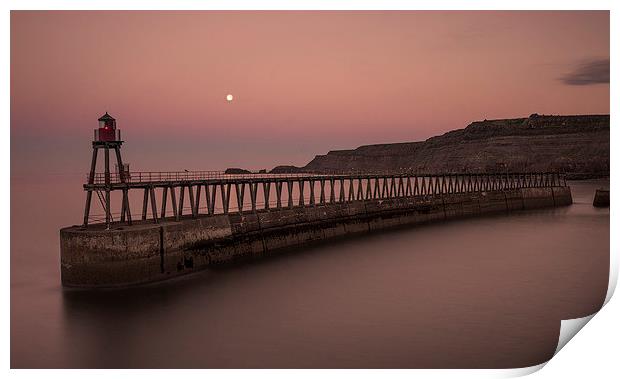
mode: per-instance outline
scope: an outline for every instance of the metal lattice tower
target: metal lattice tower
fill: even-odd
[[[112,183],[110,167],[110,149],[114,150],[117,161],[118,173],[118,177],[113,181],[125,183],[125,173],[129,170],[123,163],[120,150],[122,143],[120,129],[116,129],[116,120],[106,112],[103,116],[98,119],[99,125],[98,129],[94,129],[94,137],[92,142],[93,152],[90,171],[88,178],[88,184],[85,188],[87,192],[83,226],[88,225],[93,190],[95,190],[100,200],[105,211],[106,227],[109,227],[111,220],[110,198],[111,184]],[[95,189],[92,187],[95,181],[98,153],[101,148],[104,152],[104,189],[99,188]],[[128,202],[126,189],[123,192],[123,206],[125,206]]]

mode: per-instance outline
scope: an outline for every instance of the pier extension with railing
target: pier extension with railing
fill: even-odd
[[[508,190],[527,188],[566,187],[565,175],[558,173],[461,173],[439,174],[399,172],[360,172],[269,174],[265,173],[229,174],[219,171],[182,171],[178,172],[113,172],[88,174],[84,188],[87,192],[87,200],[84,215],[84,226],[97,221],[105,222],[106,226],[118,223],[130,225],[137,220],[132,214],[129,198],[131,193],[139,192],[142,202],[139,219],[159,223],[162,219],[171,218],[178,221],[183,217],[197,217],[234,212],[255,212],[260,209],[276,209],[311,206],[358,201],[437,196],[452,194]],[[98,195],[103,211],[103,215],[90,215],[91,198],[93,191]],[[120,212],[114,212],[110,196],[113,191],[121,191]]]

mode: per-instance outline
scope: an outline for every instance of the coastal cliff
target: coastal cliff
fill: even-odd
[[[402,170],[438,173],[463,172],[490,172],[563,171],[571,178],[609,177],[610,142],[609,115],[550,116],[534,114],[527,118],[475,121],[465,128],[456,130],[418,142],[369,145],[350,150],[331,151],[325,155],[318,155],[305,166],[297,170],[307,172],[320,172],[359,170]],[[286,171],[291,172],[293,167],[287,166]],[[271,172],[279,172],[278,166]]]

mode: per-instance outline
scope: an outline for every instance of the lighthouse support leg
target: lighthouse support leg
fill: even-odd
[[[132,220],[129,202],[128,190],[126,189],[124,190],[124,194],[125,208],[128,225],[130,225],[132,224]]]
[[[116,145],[114,148],[116,154],[117,162],[119,170],[118,169],[119,181],[124,184],[126,178],[124,177],[125,171],[124,173],[124,168],[120,152],[120,146]]]
[[[125,189],[123,189],[122,192],[121,211],[120,218],[120,222],[123,223],[125,222],[126,212],[126,198],[127,194]]]
[[[110,197],[110,190],[106,190],[105,193],[105,202],[106,222],[106,229],[110,229],[111,216]]]
[[[90,208],[92,196],[92,190],[88,190],[87,192],[85,208],[84,215],[84,220],[83,224],[86,228],[87,224],[88,226]]]
[[[96,165],[98,152],[98,148],[94,146],[93,149],[93,153],[91,162],[91,166],[88,180],[88,184],[93,184],[95,175]]]

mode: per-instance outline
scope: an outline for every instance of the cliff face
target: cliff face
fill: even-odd
[[[319,155],[300,170],[314,172],[350,170],[408,170],[437,173],[462,172],[543,171],[563,171],[574,177],[597,177],[609,175],[609,154],[610,148],[609,115],[567,116],[540,116],[535,114],[527,118],[477,121],[462,129],[456,130],[419,142],[370,145],[351,150],[330,151],[327,155]]]

